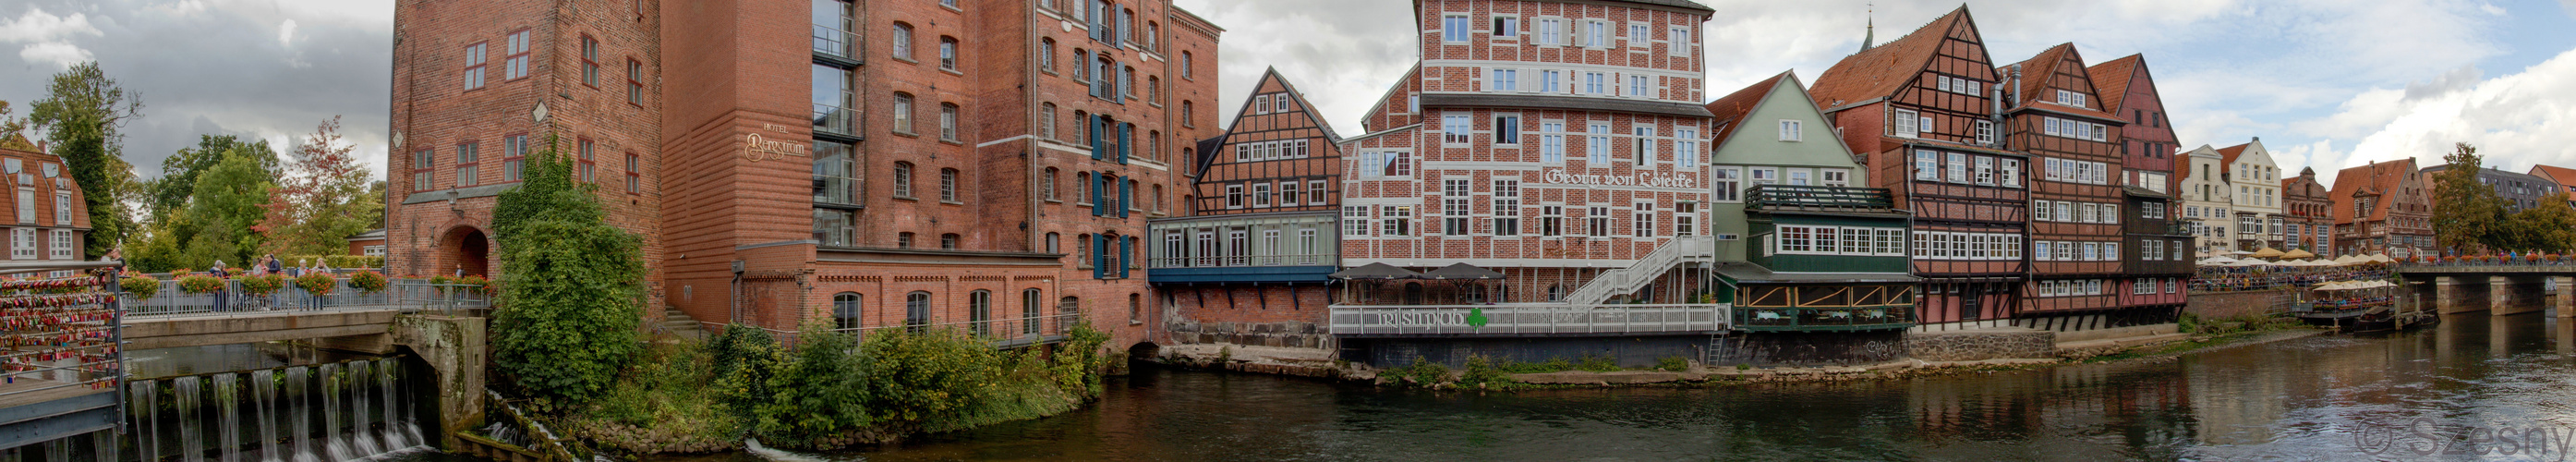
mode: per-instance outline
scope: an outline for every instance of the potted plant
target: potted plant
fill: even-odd
[[[130,273],[119,279],[118,283],[121,290],[126,293],[133,296],[135,300],[147,300],[156,295],[161,286],[161,280],[139,273]]]
[[[326,295],[335,289],[338,282],[328,274],[320,272],[313,272],[294,278],[294,285],[314,295]]]
[[[253,296],[266,296],[284,287],[286,279],[281,275],[270,274],[272,275],[248,276],[239,278],[243,291]]]
[[[384,275],[375,271],[361,270],[350,275],[350,285],[354,288],[370,293],[381,292],[387,287],[388,281]]]
[[[183,291],[194,294],[214,293],[223,289],[225,284],[222,279],[211,276],[198,274],[199,275],[189,275],[178,278],[179,286]]]

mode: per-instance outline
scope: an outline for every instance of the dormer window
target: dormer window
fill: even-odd
[[[2088,107],[2085,94],[2067,90],[2057,90],[2057,102],[2066,105],[2076,107]]]

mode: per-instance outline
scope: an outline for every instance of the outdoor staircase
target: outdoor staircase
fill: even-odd
[[[1566,296],[1565,302],[1577,306],[1596,305],[1606,302],[1610,297],[1622,294],[1634,293],[1684,262],[1712,262],[1714,255],[1714,238],[1710,236],[1677,236],[1631,266],[1601,273]]]
[[[696,340],[702,340],[708,337],[708,333],[702,328],[700,323],[679,310],[675,309],[666,309],[664,317],[659,329],[680,338]]]

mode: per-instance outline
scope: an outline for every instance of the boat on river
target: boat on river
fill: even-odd
[[[2401,329],[2439,323],[2439,317],[2416,306],[2406,303],[2402,293],[2402,286],[2383,280],[2328,281],[2312,287],[2308,299],[2294,307],[2294,315],[2312,325],[2333,327],[2343,332],[2365,332]]]

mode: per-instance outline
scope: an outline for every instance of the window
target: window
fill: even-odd
[[[953,71],[957,71],[958,51],[958,40],[952,37],[943,36],[940,40],[940,68],[944,70]]]
[[[631,194],[640,194],[641,190],[640,183],[640,158],[635,154],[629,153],[625,155],[626,191]]]
[[[1994,125],[1992,121],[1986,120],[1977,120],[1975,123],[1975,130],[1976,142],[1980,145],[1990,146],[1994,144]]]
[[[855,244],[855,212],[848,210],[821,208],[814,208],[813,213],[814,224],[813,229],[814,239],[822,246],[850,246]]]
[[[460,187],[474,186],[479,184],[479,165],[475,165],[479,160],[479,147],[478,143],[469,142],[458,146],[458,161],[456,185]]]
[[[1383,221],[1382,234],[1388,236],[1406,236],[1411,235],[1410,219],[1412,215],[1412,206],[1382,206],[1381,213]]]
[[[13,228],[12,233],[11,259],[30,260],[37,258],[37,234],[35,228]]]
[[[1050,73],[1055,73],[1055,58],[1056,42],[1050,38],[1045,38],[1041,40],[1040,49],[1039,64],[1042,71]]]
[[[1914,170],[1915,169],[1915,180],[1930,181],[1939,180],[1939,162],[1937,153],[1927,150],[1918,150],[1915,154]]]
[[[466,65],[463,74],[463,84],[465,90],[473,90],[483,88],[485,83],[485,75],[487,59],[486,52],[487,43],[476,43],[466,47],[464,54],[464,61]]]
[[[1493,198],[1490,211],[1493,216],[1493,234],[1497,236],[1519,236],[1520,226],[1520,180],[1497,180],[1493,181]]]
[[[1538,19],[1534,28],[1539,35],[1535,43],[1547,45],[1565,45],[1563,34],[1567,31],[1562,21],[1558,19]]]
[[[1369,206],[1342,206],[1341,222],[1343,226],[1342,233],[1347,237],[1363,237],[1369,235]]]
[[[1553,237],[1563,235],[1563,223],[1565,216],[1565,206],[1541,206],[1542,214],[1540,221],[1540,235],[1544,237]]]
[[[2021,161],[2012,159],[2000,159],[2001,167],[2001,185],[2007,187],[2012,187],[2017,188],[2021,186],[2020,180],[2021,176]]]
[[[913,125],[912,120],[914,99],[910,93],[896,92],[894,96],[892,120],[892,131],[901,134],[913,134]]]
[[[1696,129],[1677,129],[1674,142],[1677,165],[1681,167],[1696,167],[1699,162],[1699,147]]]
[[[587,183],[596,183],[595,172],[594,141],[587,139],[578,139],[577,144],[577,177],[579,181]]]
[[[598,86],[599,69],[598,60],[599,43],[591,37],[585,35],[580,38],[582,80],[585,85],[595,88]]]
[[[1560,91],[1560,89],[1571,91],[1570,87],[1563,86],[1562,76],[1564,72],[1556,70],[1544,70],[1540,72],[1541,80],[1539,87],[1536,88],[1537,91],[1546,92],[1551,92]]]
[[[1184,127],[1194,127],[1194,106],[1192,102],[1188,101],[1183,101],[1181,115],[1182,113],[1182,123]]]
[[[912,26],[898,22],[893,25],[890,41],[893,57],[899,60],[910,61],[914,60],[911,41],[913,30]]]
[[[1740,200],[1742,181],[1740,167],[1716,167],[1711,169],[1711,177],[1713,186],[1711,200],[1719,202],[1735,202]]]
[[[847,330],[858,329],[862,327],[862,305],[863,295],[855,293],[841,293],[833,296],[832,302],[834,326],[835,330]]]
[[[1608,93],[1608,89],[1605,88],[1605,74],[1598,72],[1589,72],[1585,74],[1584,94],[1603,95]]]
[[[1309,180],[1307,183],[1308,190],[1307,195],[1309,205],[1322,205],[1327,203],[1327,192],[1325,180]]]
[[[1647,46],[1647,41],[1652,40],[1647,26],[1643,24],[1630,24],[1627,39],[1629,45],[1633,47],[1642,47]]]
[[[56,260],[73,260],[73,231],[58,229],[50,230],[49,237],[51,252],[50,258]]]
[[[525,29],[507,35],[507,44],[509,56],[505,62],[505,81],[527,77],[529,71],[530,55],[529,32]]]
[[[503,182],[513,182],[520,181],[523,176],[524,158],[528,152],[528,135],[512,135],[504,138],[505,153],[503,158],[504,174]]]
[[[1947,181],[1954,183],[1968,183],[1968,170],[1967,155],[1959,153],[1948,153],[1948,173]]]
[[[1461,236],[1470,234],[1470,180],[1452,179],[1443,181],[1443,195],[1444,235]]]
[[[1900,110],[1895,111],[1893,123],[1895,128],[1894,135],[1901,137],[1918,137],[1921,131],[1918,124],[1920,120],[1919,113],[1912,110]]]
[[[1975,158],[1975,182],[1980,185],[1991,186],[1995,185],[1996,176],[1994,171],[1995,159],[1990,157],[1981,157]]]
[[[1596,123],[1589,126],[1589,132],[1592,136],[1587,137],[1587,159],[1607,163],[1610,159],[1610,125],[1605,123]]]
[[[1494,144],[1520,144],[1520,117],[1516,115],[1506,115],[1504,116],[1496,116],[1494,126]]]
[[[1513,69],[1493,69],[1493,80],[1494,90],[1501,91],[1520,91],[1517,78],[1517,70]]]
[[[1632,97],[1653,97],[1648,88],[1648,81],[1647,77],[1638,75],[1631,75],[1629,78],[1629,84],[1626,95]]]
[[[642,66],[640,61],[629,59],[627,65],[628,103],[640,106],[643,101]]]
[[[957,192],[958,170],[951,168],[942,168],[940,174],[940,200],[944,202],[958,202],[958,197]]]
[[[1518,19],[1514,17],[1507,17],[1499,16],[1493,18],[1493,26],[1492,35],[1499,38],[1506,38],[1518,36]]]
[[[2060,89],[2056,91],[2057,102],[2070,106],[2079,107],[2087,107],[2087,95],[2073,91]]]
[[[1608,23],[1601,21],[1586,21],[1582,30],[1583,46],[1592,47],[1601,47],[1608,46]]]
[[[1657,143],[1654,139],[1654,127],[1637,126],[1632,128],[1637,138],[1634,142],[1636,147],[1635,162],[1639,165],[1651,164],[1655,158],[1653,150]]]
[[[1841,187],[1849,185],[1849,171],[1844,169],[1821,169],[1822,181],[1823,186]]]
[[[1541,123],[1541,131],[1542,135],[1541,162],[1551,164],[1560,164],[1564,162],[1565,150],[1565,135],[1561,134],[1565,131],[1565,125],[1559,121],[1555,123]]]
[[[906,324],[916,330],[931,323],[932,316],[930,302],[930,293],[921,291],[907,293],[906,302]]]
[[[1779,120],[1779,141],[1786,142],[1797,142],[1802,141],[1802,125],[1801,121],[1795,120]]]
[[[1471,42],[1471,29],[1469,16],[1461,14],[1452,14],[1443,16],[1443,42]]]
[[[1697,203],[1687,201],[1677,202],[1675,213],[1676,222],[1675,235],[1681,236],[1697,235]]]
[[[894,166],[893,183],[893,195],[898,198],[912,199],[912,178],[913,164],[906,162],[896,162]]]
[[[1057,106],[1053,103],[1049,102],[1041,104],[1039,125],[1041,137],[1045,139],[1058,139],[1058,131]]]
[[[434,190],[434,174],[432,170],[435,164],[434,149],[422,149],[414,153],[412,158],[413,176],[413,192]]]
[[[951,142],[959,142],[959,106],[952,103],[942,103],[940,116],[941,140]]]
[[[959,247],[961,239],[960,235],[953,233],[941,234],[940,241],[940,248],[946,250],[954,250]]]
[[[1183,78],[1194,80],[1194,75],[1193,56],[1191,52],[1184,50],[1181,54],[1181,70]]]
[[[1471,142],[1470,136],[1472,131],[1472,121],[1470,116],[1461,114],[1453,114],[1443,116],[1442,134],[1444,144],[1457,145],[1464,145]]]
[[[1613,232],[1611,211],[1610,207],[1595,206],[1588,208],[1586,219],[1586,227],[1584,231],[1590,236],[1603,237],[1609,236]]]
[[[1226,203],[1228,209],[1241,209],[1244,205],[1244,186],[1240,184],[1230,184],[1226,186]]]
[[[1690,55],[1690,50],[1693,43],[1691,39],[1691,29],[1684,27],[1675,27],[1668,30],[1668,46],[1667,51],[1669,56],[1685,57]]]
[[[1253,207],[1270,207],[1272,202],[1271,189],[1273,185],[1268,182],[1259,182],[1251,185],[1251,202]]]

